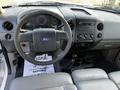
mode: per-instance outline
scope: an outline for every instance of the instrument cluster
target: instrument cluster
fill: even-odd
[[[58,28],[61,23],[61,21],[54,17],[49,15],[39,15],[32,17],[28,20],[30,21],[26,21],[28,22],[24,24],[22,28],[23,29],[33,30],[37,28],[53,28],[58,29]]]

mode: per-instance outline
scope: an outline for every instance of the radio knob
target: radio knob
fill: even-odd
[[[103,37],[102,36],[102,34],[100,33],[96,36],[99,38]]]

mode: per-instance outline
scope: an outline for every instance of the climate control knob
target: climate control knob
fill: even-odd
[[[104,27],[103,23],[99,23],[97,26],[97,29],[100,31],[102,31]]]
[[[84,40],[85,39],[84,35],[80,34],[78,34],[77,37],[79,39],[83,39]]]

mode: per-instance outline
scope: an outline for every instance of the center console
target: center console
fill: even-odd
[[[80,18],[82,17],[77,17],[76,20],[76,27],[74,35],[75,35],[74,40],[74,44],[78,45],[75,47],[81,47],[83,50],[83,48],[87,48],[91,46],[93,46],[93,44],[96,44],[103,39],[103,32],[104,26],[103,21],[100,20],[96,18],[92,17],[93,18],[89,17],[84,17]]]
[[[103,35],[103,27],[104,27],[102,22],[92,19],[83,19],[77,18],[76,24],[76,28],[75,33],[76,34],[75,37],[75,42],[79,43],[82,42],[96,42],[101,40]]]
[[[75,16],[76,20],[75,27],[76,25],[76,27],[74,31],[74,43],[78,45],[77,47],[83,47],[81,48],[92,46],[90,45],[98,42],[101,41],[103,37],[103,33],[104,25],[103,21],[101,20],[95,16],[91,15],[92,14],[88,11],[84,9],[76,8],[71,8],[71,9],[73,12]]]
[[[60,7],[60,9],[67,21],[68,19],[68,21],[71,20],[73,21],[69,22],[69,24],[71,28],[73,35],[73,44],[76,45],[71,48],[75,48],[76,47],[78,51],[78,47],[79,48],[82,48],[80,49],[79,50],[86,48],[90,48],[88,47],[93,46],[103,39],[104,24],[103,20],[102,20],[95,15],[89,10],[78,6],[75,6],[71,7]]]

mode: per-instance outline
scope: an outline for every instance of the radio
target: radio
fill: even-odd
[[[104,26],[103,23],[100,22],[96,20],[84,20],[86,19],[82,20],[78,19],[76,22],[76,28],[75,35],[76,33],[75,38],[75,42],[95,42],[101,40],[103,35],[103,30]]]

